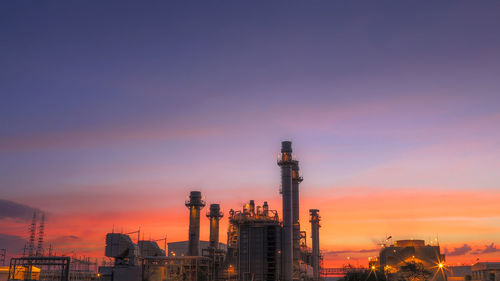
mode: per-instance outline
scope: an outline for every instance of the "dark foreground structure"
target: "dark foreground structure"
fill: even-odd
[[[219,244],[219,220],[224,217],[219,204],[211,204],[206,214],[210,222],[210,240],[207,247],[200,247],[200,213],[206,204],[200,191],[192,191],[185,204],[189,211],[189,234],[187,243],[177,242],[175,250],[170,248],[162,250],[155,241],[140,241],[136,245],[127,234],[109,233],[106,237],[106,256],[114,259],[114,266],[99,267],[99,278],[104,281],[159,281],[174,280],[211,281],[221,280],[266,281],[319,280],[321,258],[319,249],[319,231],[320,223],[319,209],[310,209],[312,238],[312,251],[306,246],[306,231],[302,231],[299,221],[299,185],[302,181],[299,172],[299,161],[292,158],[292,143],[284,140],[281,147],[281,153],[277,163],[281,170],[281,191],[283,203],[282,218],[280,219],[277,211],[270,208],[267,202],[257,207],[253,199],[240,210],[230,210],[228,216],[229,223],[227,245]],[[182,245],[187,245],[187,249],[181,249]]]
[[[400,240],[396,241],[391,245],[383,245],[378,258],[369,262],[370,270],[375,271],[383,272],[388,280],[397,280],[402,279],[401,275],[404,275],[405,271],[430,281],[446,281],[449,270],[445,267],[445,255],[440,253],[440,245],[427,245],[424,240]]]

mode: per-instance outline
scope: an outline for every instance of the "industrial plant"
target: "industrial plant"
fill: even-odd
[[[112,264],[99,267],[98,272],[92,280],[113,281],[164,281],[168,280],[213,281],[224,280],[265,281],[319,280],[321,259],[319,241],[320,215],[317,209],[309,209],[311,228],[311,248],[306,243],[306,234],[299,222],[299,186],[302,181],[299,171],[299,162],[292,157],[292,143],[284,140],[281,144],[281,151],[277,163],[281,171],[282,212],[280,217],[278,211],[271,208],[266,201],[257,206],[253,199],[243,206],[241,210],[229,210],[227,214],[222,213],[220,204],[210,204],[206,216],[210,223],[209,241],[200,241],[200,225],[201,213],[206,203],[200,191],[191,191],[185,203],[189,213],[188,241],[168,243],[168,249],[165,237],[163,248],[156,241],[140,240],[140,230],[129,233],[108,233],[106,237],[105,256],[113,260]],[[69,257],[53,257],[34,255],[29,255],[25,257],[12,259],[9,271],[8,280],[79,280],[72,277]],[[226,244],[219,242],[219,222],[225,215],[229,222]],[[42,278],[49,269],[51,274],[49,279]],[[132,234],[136,235],[137,243],[133,243]]]
[[[302,230],[299,221],[299,186],[302,181],[299,171],[299,161],[292,158],[292,142],[284,141],[281,148],[281,153],[277,163],[281,170],[281,180],[282,206],[281,218],[276,210],[271,209],[266,201],[259,207],[252,199],[239,210],[230,209],[227,215],[229,222],[227,244],[219,243],[219,221],[224,215],[219,204],[211,204],[206,214],[210,222],[210,238],[203,248],[200,244],[200,223],[201,213],[206,204],[200,191],[191,191],[189,197],[185,204],[189,212],[189,220],[188,241],[169,243],[167,249],[163,249],[154,241],[141,241],[137,244],[133,243],[128,234],[108,233],[106,237],[106,256],[114,259],[114,266],[99,267],[100,278],[105,281],[166,280],[242,280],[265,281],[319,280],[320,274],[319,227],[320,223],[319,209],[310,209],[312,251],[308,250],[306,242],[306,232]]]

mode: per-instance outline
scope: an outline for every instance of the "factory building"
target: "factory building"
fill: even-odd
[[[264,202],[262,206],[255,206],[253,199],[249,203],[244,206],[242,211],[235,211],[231,209],[229,213],[228,247],[227,258],[228,268],[237,276],[239,280],[279,280],[281,269],[281,258],[282,246],[281,242],[282,230],[278,216],[277,211],[269,209],[267,202]]]
[[[189,241],[178,241],[176,242],[170,242],[166,245],[168,245],[168,256],[170,257],[181,256],[186,256],[188,255],[188,251]],[[208,252],[211,246],[210,241],[204,241],[200,240],[200,247],[199,252],[202,253]],[[218,243],[218,248],[224,251],[227,251],[227,245],[223,243]]]
[[[243,206],[241,210],[230,210],[228,216],[228,225],[227,245],[219,242],[219,221],[224,217],[219,204],[211,204],[205,215],[210,222],[210,232],[209,241],[200,241],[200,227],[201,211],[207,205],[200,191],[191,191],[188,199],[185,204],[189,211],[188,241],[169,242],[167,253],[158,246],[155,241],[141,241],[136,245],[127,234],[109,233],[106,237],[106,256],[114,259],[114,265],[110,267],[100,267],[99,272],[102,280],[111,281],[133,281],[146,280],[151,281],[182,280],[200,281],[205,280],[279,281],[320,280],[320,269],[319,232],[320,224],[319,209],[310,209],[312,251],[306,245],[306,232],[302,230],[299,221],[299,185],[303,180],[299,173],[299,161],[292,158],[292,144],[289,140],[281,143],[281,152],[277,163],[281,171],[281,185],[282,203],[281,220],[277,210],[271,210],[267,202],[263,202],[261,206],[256,206],[253,200]]]
[[[473,264],[471,269],[472,273],[472,281],[500,281],[500,262],[479,262],[475,264]]]
[[[384,245],[380,252],[378,261],[374,261],[369,265],[372,267],[378,267],[388,273],[396,273],[402,266],[413,262],[422,264],[426,270],[432,273],[433,281],[443,281],[447,280],[445,266],[444,268],[445,255],[440,253],[440,245],[426,245],[424,240],[399,240],[394,242],[393,245],[387,246]]]

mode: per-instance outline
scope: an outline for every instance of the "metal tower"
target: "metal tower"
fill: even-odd
[[[43,256],[44,252],[43,254],[44,248],[43,249],[44,236],[44,229],[45,219],[45,215],[46,214],[42,213],[41,220],[38,230],[38,243],[36,252],[36,256]]]
[[[0,262],[2,266],[5,266],[6,254],[6,249],[0,249]]]
[[[36,230],[37,218],[37,214],[35,210],[33,214],[32,222],[29,228],[29,232],[30,234],[28,244],[28,256],[33,256],[35,253],[35,242]]]
[[[292,281],[293,275],[293,236],[292,199],[292,168],[293,164],[292,155],[292,143],[289,141],[283,141],[281,149],[281,157],[278,161],[278,164],[281,168],[281,177],[283,208],[283,230],[282,251],[283,273],[283,281]]]
[[[220,205],[218,204],[212,204],[211,203],[209,213],[208,211],[206,215],[208,219],[209,217],[210,223],[210,244],[209,246],[214,249],[217,249],[219,244],[219,221],[223,216],[223,214],[220,209]]]
[[[299,184],[304,180],[299,174],[299,161],[293,159],[292,174],[292,205],[293,235],[293,253],[294,275],[294,279],[298,279],[300,274],[300,259],[301,261],[300,252],[300,239],[301,235],[300,233],[299,210]]]
[[[320,221],[319,210],[315,209],[311,209],[309,210],[310,214],[311,230],[312,246],[312,258],[313,276],[315,281],[319,280],[320,269],[319,266],[320,261],[319,242],[319,235]]]
[[[191,191],[189,198],[189,200],[185,202],[186,207],[190,210],[189,235],[188,256],[200,256],[200,242],[199,238],[200,234],[200,210],[205,206],[205,202],[202,200],[201,191]]]

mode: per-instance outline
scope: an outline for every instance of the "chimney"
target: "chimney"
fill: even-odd
[[[217,249],[219,244],[219,221],[223,216],[223,214],[220,209],[220,205],[218,204],[212,204],[211,203],[209,212],[207,214],[208,219],[209,217],[210,223],[210,241],[209,247],[213,249]]]
[[[292,168],[293,164],[292,155],[292,143],[289,141],[283,141],[281,149],[281,157],[278,161],[278,164],[281,168],[281,179],[283,207],[283,214],[282,212],[283,222],[282,258],[283,266],[283,281],[292,281],[293,275],[293,233],[292,226],[293,228],[292,207]]]
[[[205,206],[205,202],[202,200],[201,191],[191,191],[189,198],[189,200],[185,202],[186,208],[187,206],[190,212],[189,229],[189,238],[188,251],[187,256],[199,256],[200,246],[200,238],[199,240],[200,233],[200,210]]]
[[[293,253],[294,275],[294,279],[298,279],[300,272],[300,233],[299,210],[299,184],[304,180],[299,174],[299,161],[293,160],[292,173],[292,209],[293,231]]]
[[[319,245],[319,239],[320,217],[318,213],[320,211],[316,209],[311,209],[309,210],[310,214],[311,229],[312,247],[312,261],[313,273],[314,281],[318,281],[319,279],[319,264],[320,260]]]

